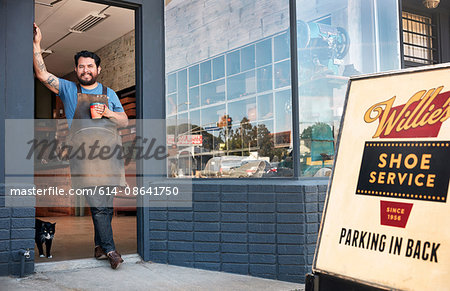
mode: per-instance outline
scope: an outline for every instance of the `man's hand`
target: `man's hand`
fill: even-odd
[[[107,108],[105,104],[98,104],[94,105],[95,112],[96,111],[99,115],[103,116],[104,113],[106,109]]]
[[[41,32],[39,28],[36,24],[35,22],[33,25],[34,38],[33,36],[33,42],[35,45],[39,45],[39,47],[42,39],[42,35]]]
[[[128,118],[125,112],[117,112],[111,111],[104,103],[103,105],[104,109],[103,110],[99,109],[101,111],[99,112],[96,107],[96,111],[100,113],[100,115],[102,111],[104,116],[108,118],[113,122],[120,128],[125,127],[128,125]]]
[[[33,43],[33,65],[36,76],[48,89],[57,94],[59,93],[59,81],[57,77],[47,71],[45,64],[42,57],[42,53],[40,44],[42,39],[42,35],[40,30],[38,26],[34,22],[33,28],[34,32]]]

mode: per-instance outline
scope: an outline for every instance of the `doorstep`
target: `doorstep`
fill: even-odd
[[[100,267],[109,266],[109,263],[107,259],[103,260],[98,260],[94,258],[89,258],[85,259],[81,259],[51,262],[35,263],[35,272],[38,273],[73,270]],[[130,264],[141,262],[142,258],[137,254],[129,254],[127,255],[121,255],[125,263]]]

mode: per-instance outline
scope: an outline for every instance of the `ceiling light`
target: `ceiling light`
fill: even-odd
[[[441,0],[423,0],[423,4],[426,8],[430,9],[434,9],[435,8],[439,5],[440,1]]]
[[[69,29],[70,32],[77,33],[81,33],[85,32],[98,24],[110,16],[107,14],[90,14],[78,23],[73,26]]]

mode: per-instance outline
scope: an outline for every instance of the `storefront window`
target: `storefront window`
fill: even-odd
[[[398,20],[398,4],[396,0],[323,0],[319,1],[297,0],[297,26],[299,101],[300,165],[301,177],[316,177],[329,176],[331,172],[340,122],[343,111],[348,80],[350,76],[396,69],[400,69],[400,65]],[[276,78],[280,78],[284,68],[280,63],[279,67],[275,66]],[[275,86],[281,85],[282,81],[276,79]]]
[[[289,156],[291,145],[292,120],[290,63],[289,0],[278,0],[269,5],[260,5],[258,0],[248,1],[243,6],[239,1],[226,3],[222,0],[196,0],[190,1],[172,0],[166,6],[166,61],[167,83],[167,109],[169,154],[169,175],[173,177],[236,178],[293,177],[292,163],[280,163]]]
[[[259,5],[260,1],[230,2],[225,5],[223,0],[195,0],[191,1],[173,0],[166,4],[166,44],[167,120],[175,120],[177,130],[173,130],[174,138],[170,142],[172,177],[223,178],[246,178],[293,177],[295,164],[300,164],[300,177],[328,176],[331,170],[349,76],[400,69],[399,20],[397,0],[297,0],[297,17],[295,21],[297,32],[298,80],[299,106],[293,109],[289,17],[289,0],[271,0],[269,5]],[[292,136],[292,114],[299,115],[299,136]],[[293,149],[293,138],[300,140],[300,149]],[[293,151],[299,151],[299,161],[293,161]],[[184,141],[178,141],[176,135],[182,133]],[[185,161],[180,162],[181,155]]]

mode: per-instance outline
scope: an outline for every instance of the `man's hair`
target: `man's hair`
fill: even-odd
[[[75,65],[77,68],[78,64],[78,61],[80,57],[88,57],[94,59],[95,63],[98,69],[99,65],[100,67],[100,61],[101,63],[100,57],[96,54],[92,52],[84,50],[79,52],[74,56],[75,61]]]

